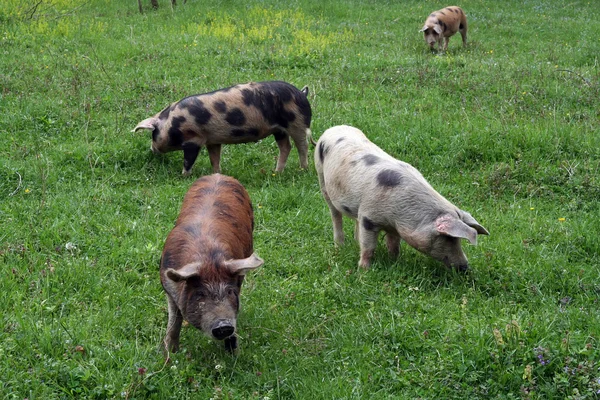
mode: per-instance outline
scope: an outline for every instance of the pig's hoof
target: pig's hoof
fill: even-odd
[[[237,349],[237,337],[234,335],[233,335],[225,339],[224,340],[224,346],[226,350],[232,353]]]
[[[182,170],[182,175],[186,177],[191,175],[191,170],[182,169],[184,170]]]
[[[364,270],[368,270],[370,267],[370,263],[362,261],[358,261],[360,262],[358,264],[360,268]]]

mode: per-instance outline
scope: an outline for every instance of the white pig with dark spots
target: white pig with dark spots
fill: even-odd
[[[388,252],[398,256],[400,240],[404,240],[411,246],[448,266],[463,270],[468,269],[468,261],[461,247],[461,239],[466,239],[473,244],[477,244],[477,234],[489,235],[488,231],[467,212],[458,208],[436,191],[417,170],[408,163],[395,159],[370,141],[358,128],[342,125],[330,128],[319,138],[314,157],[322,194],[330,210],[333,224],[334,240],[337,245],[343,244],[344,238],[342,223],[342,214],[356,220],[355,238],[359,240],[361,252],[359,266],[369,268],[376,246],[379,232],[385,231]]]

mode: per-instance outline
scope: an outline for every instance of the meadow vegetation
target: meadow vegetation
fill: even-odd
[[[508,0],[500,2],[465,0],[459,4],[469,18],[469,46],[463,49],[459,34],[451,39],[447,54],[430,53],[419,31],[428,13],[447,5],[432,1],[189,0],[172,8],[168,0],[140,15],[135,1],[83,0],[5,0],[0,11],[0,390],[2,399],[106,398],[321,399],[455,398],[591,399],[600,397],[600,65],[600,15],[596,1]],[[255,208],[255,249],[266,264],[246,278],[239,321],[240,349],[234,357],[190,326],[183,328],[181,350],[166,364],[159,348],[166,327],[167,305],[159,280],[158,265],[162,245],[177,216],[183,196],[194,179],[212,171],[205,151],[201,152],[190,178],[181,177],[182,152],[157,157],[150,152],[150,135],[129,133],[136,123],[182,97],[240,83],[278,79],[310,88],[314,138],[335,124],[355,125],[388,153],[417,167],[439,192],[472,215],[492,233],[475,247],[463,244],[472,268],[466,274],[450,270],[403,244],[399,260],[388,257],[381,239],[370,271],[358,270],[358,244],[351,240],[335,249],[329,212],[321,196],[313,164],[302,172],[294,148],[284,173],[273,174],[278,149],[272,137],[257,143],[223,147],[222,172],[235,177],[248,189]],[[352,223],[346,220],[346,236],[351,239]]]

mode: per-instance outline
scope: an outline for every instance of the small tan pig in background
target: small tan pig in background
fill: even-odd
[[[457,31],[461,34],[463,42],[463,46],[466,46],[467,36],[467,22],[466,15],[460,7],[456,6],[451,6],[431,13],[427,18],[421,32],[424,32],[424,38],[432,51],[436,43],[438,43],[438,50],[446,51],[450,37],[454,35]]]

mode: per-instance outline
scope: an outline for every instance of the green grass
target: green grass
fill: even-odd
[[[460,37],[452,37],[447,54],[431,54],[418,31],[427,15],[447,4],[412,0],[400,2],[244,1],[182,1],[173,9],[163,0],[159,10],[138,14],[136,1],[42,0],[36,10],[25,0],[9,0],[0,10],[0,349],[1,399],[103,398],[300,399],[477,398],[597,398],[600,387],[600,268],[600,52],[598,7],[594,1],[464,1],[461,5],[469,17],[469,48],[462,48]],[[239,318],[240,352],[234,357],[191,327],[183,328],[181,349],[167,365],[158,349],[166,328],[166,303],[157,273],[160,251],[192,180],[211,171],[205,150],[198,159],[191,178],[182,178],[182,152],[156,157],[149,152],[150,136],[128,132],[140,121],[181,97],[244,82],[271,79],[309,86],[315,137],[334,124],[356,125],[387,152],[416,166],[440,193],[470,212],[492,233],[475,247],[464,245],[472,270],[465,274],[452,271],[403,244],[399,260],[388,258],[381,240],[370,271],[357,270],[359,246],[352,240],[334,249],[330,216],[319,190],[314,167],[300,172],[295,148],[284,173],[273,176],[277,147],[271,137],[259,143],[223,147],[222,171],[239,179],[250,192],[255,211],[255,249],[266,264],[246,279]],[[345,220],[346,235],[351,238],[352,224]]]

